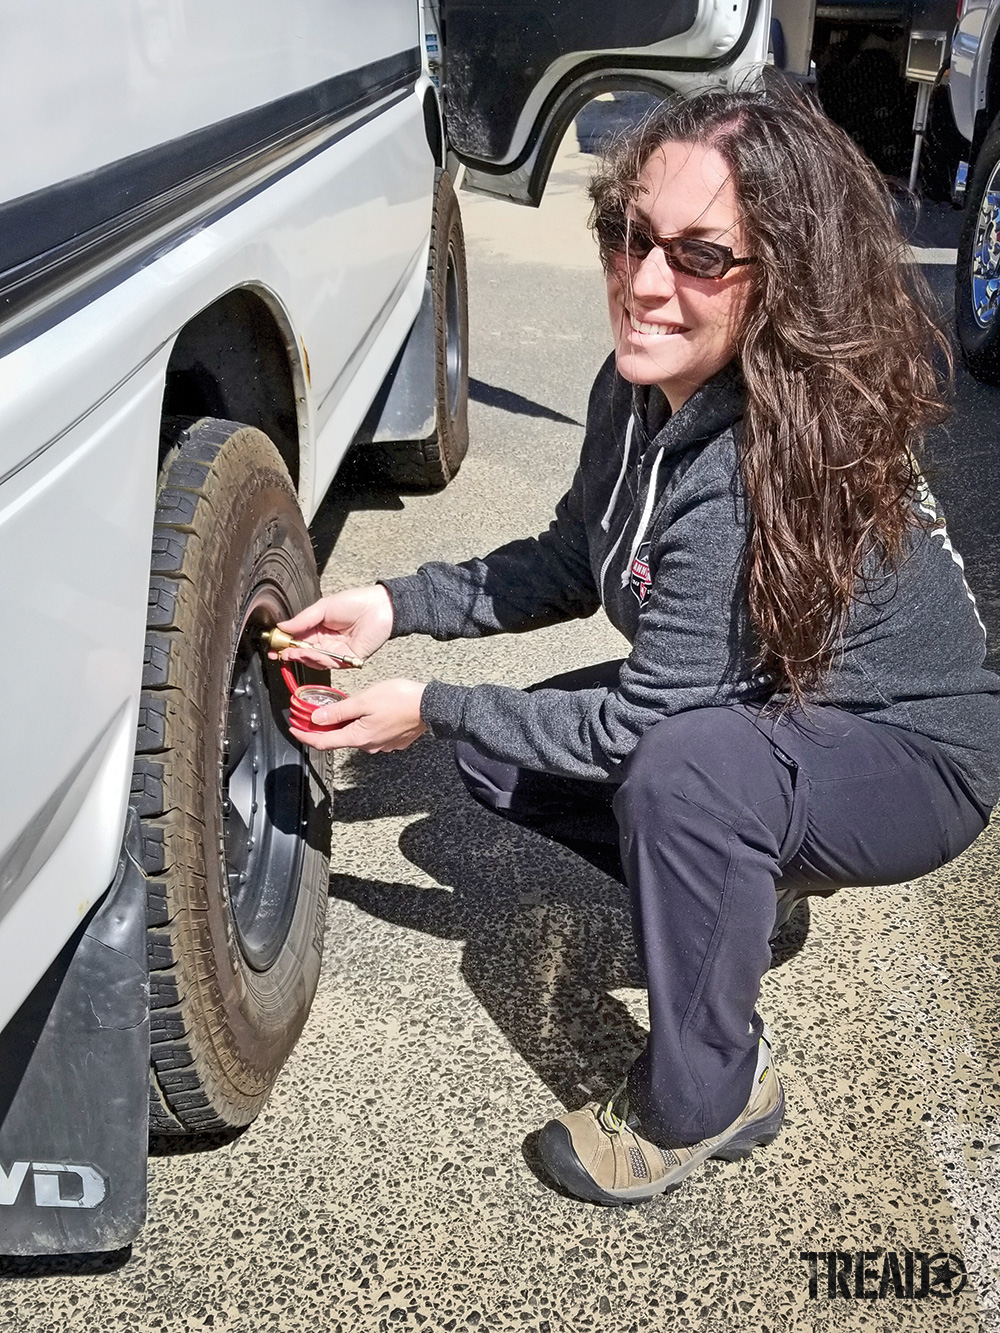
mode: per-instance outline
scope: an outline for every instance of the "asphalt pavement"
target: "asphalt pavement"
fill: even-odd
[[[528,1136],[550,1116],[616,1083],[643,1043],[644,997],[622,889],[567,852],[488,816],[464,796],[444,744],[425,738],[404,754],[340,758],[325,967],[309,1025],[260,1120],[238,1138],[205,1151],[159,1154],[150,1161],[150,1221],[131,1252],[73,1274],[57,1263],[0,1283],[0,1333],[184,1330],[374,1333],[397,1329],[546,1333],[659,1333],[663,1330],[896,1329],[1000,1330],[1000,1026],[997,1021],[996,829],[955,863],[911,885],[844,891],[797,910],[763,986],[760,1008],[773,1027],[789,1107],[785,1129],[773,1146],[738,1164],[711,1163],[674,1193],[636,1209],[597,1209],[554,1193],[538,1176]],[[596,253],[584,226],[587,159],[566,146],[540,212],[462,195],[471,262],[472,444],[462,472],[443,494],[418,496],[370,491],[348,477],[337,486],[315,525],[327,591],[410,570],[425,559],[460,559],[544,527],[574,468],[591,379],[610,348]],[[1000,627],[1000,572],[996,530],[998,393],[959,375],[957,415],[932,443],[930,470],[993,638]],[[600,618],[525,635],[444,645],[417,638],[392,642],[366,670],[368,680],[400,675],[523,685],[562,669],[624,653],[623,640]],[[954,219],[942,211],[913,241],[936,255],[925,271],[944,301],[950,289]],[[890,1280],[879,1297],[887,1251],[899,1256],[901,1295]],[[868,1252],[867,1298],[855,1294],[856,1254]],[[835,1297],[828,1296],[827,1254],[832,1253]],[[935,1257],[922,1288],[920,1255]]]

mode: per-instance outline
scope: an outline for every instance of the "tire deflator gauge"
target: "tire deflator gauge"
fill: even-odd
[[[260,639],[266,650],[274,652],[280,657],[280,653],[290,647],[296,648],[327,657],[342,667],[361,668],[364,664],[363,659],[349,654],[338,654],[320,646],[303,642],[293,638],[280,629],[274,628],[261,634]]]
[[[345,692],[335,687],[309,684],[299,685],[291,671],[282,664],[281,673],[291,695],[289,724],[296,729],[305,732],[324,733],[337,729],[342,723],[323,725],[313,724],[312,717],[317,709],[349,697]]]

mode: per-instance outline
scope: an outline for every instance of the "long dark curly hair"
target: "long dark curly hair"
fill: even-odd
[[[740,464],[749,507],[745,578],[748,612],[758,646],[758,669],[769,673],[777,691],[800,703],[818,693],[837,655],[853,599],[864,596],[870,580],[898,567],[915,514],[912,504],[919,478],[915,451],[927,429],[947,415],[941,384],[952,368],[948,341],[929,312],[931,297],[896,225],[891,195],[875,168],[846,135],[798,91],[774,87],[710,92],[666,102],[633,131],[614,142],[591,185],[592,223],[600,237],[611,234],[637,198],[642,167],[659,145],[669,141],[714,147],[731,170],[747,254],[755,255],[751,292],[736,333],[736,353],[747,389]],[[601,251],[606,270],[614,272],[615,254]]]

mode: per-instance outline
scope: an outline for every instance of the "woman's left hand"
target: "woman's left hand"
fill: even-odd
[[[371,754],[405,749],[429,729],[420,716],[420,706],[425,684],[407,679],[394,679],[373,685],[347,698],[321,707],[313,715],[313,722],[325,725],[336,724],[336,729],[326,732],[304,732],[293,728],[290,733],[303,744],[319,750],[355,748]]]

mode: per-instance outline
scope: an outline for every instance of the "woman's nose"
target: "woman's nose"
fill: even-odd
[[[675,275],[668,265],[662,250],[654,246],[645,257],[633,270],[631,277],[632,292],[639,297],[662,300],[669,299],[676,289]]]

